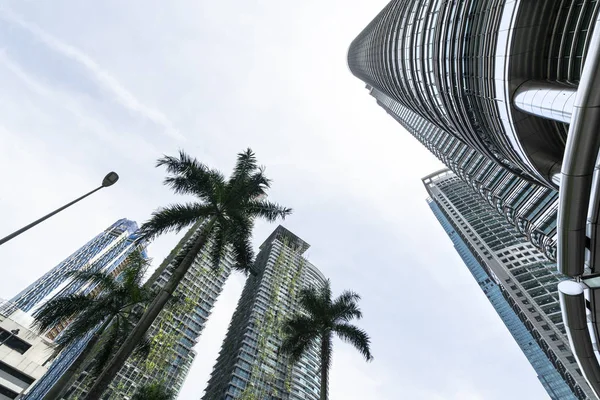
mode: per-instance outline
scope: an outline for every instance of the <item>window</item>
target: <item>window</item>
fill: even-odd
[[[32,346],[18,337],[18,330],[16,330],[17,334],[16,334],[11,331],[10,332],[0,328],[0,341],[3,345],[8,347],[15,351],[20,352],[18,353],[23,354]]]
[[[1,371],[27,384],[28,386],[32,384],[35,380],[29,376],[2,362],[0,362],[0,371]]]
[[[19,394],[5,387],[0,385],[0,395],[3,395],[3,397],[6,397],[10,399],[15,399],[18,395]]]

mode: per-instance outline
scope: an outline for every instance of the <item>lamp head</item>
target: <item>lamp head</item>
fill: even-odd
[[[107,187],[111,186],[118,181],[119,177],[117,173],[113,172],[109,172],[104,178],[102,182],[102,187]]]

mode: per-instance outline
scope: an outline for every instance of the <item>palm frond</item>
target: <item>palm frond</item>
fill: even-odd
[[[373,357],[370,350],[370,339],[367,333],[363,330],[353,325],[346,323],[339,323],[334,325],[333,330],[342,340],[353,345],[364,357],[367,361],[371,361]]]
[[[319,291],[319,295],[323,304],[325,304],[329,307],[332,303],[332,299],[331,280],[327,279],[324,284],[324,285],[320,287]]]
[[[319,336],[317,325],[313,319],[308,316],[298,314],[293,316],[283,324],[283,330],[284,336],[280,350],[280,351],[290,356],[293,362],[297,362],[309,347],[315,343]]]
[[[229,181],[235,181],[239,179],[245,179],[253,173],[258,167],[257,159],[254,152],[248,147],[245,151],[238,153],[236,162],[233,173]]]
[[[72,281],[90,284],[103,290],[112,290],[118,286],[113,276],[105,272],[94,269],[90,269],[86,270],[82,270],[72,271],[66,274],[74,280]]]
[[[122,335],[120,322],[118,318],[115,319],[109,328],[107,328],[107,333],[101,341],[99,347],[99,351],[95,354],[93,366],[90,373],[95,377],[100,374],[118,347],[119,343],[119,337]]]
[[[235,261],[235,263],[232,267],[233,269],[246,274],[252,271],[252,268],[254,260],[254,253],[251,241],[253,222],[249,219],[242,216],[237,216],[232,218],[231,218],[227,227],[227,236],[230,247],[231,254]]]
[[[327,303],[323,301],[320,289],[313,287],[304,288],[300,291],[299,296],[299,303],[302,308],[312,316],[322,316],[327,314],[328,310]]]
[[[152,260],[143,257],[140,251],[135,250],[123,261],[124,268],[117,278],[125,288],[140,288],[145,274]]]
[[[99,307],[95,309],[88,309],[83,312],[66,327],[54,341],[58,349],[63,349],[69,347],[85,337],[88,333],[97,329],[108,319],[112,319],[110,312],[105,312]]]
[[[331,315],[334,321],[341,321],[348,322],[354,318],[358,319],[362,318],[362,313],[357,303],[360,299],[360,297],[357,293],[350,291],[345,291],[333,301],[330,310]]]
[[[254,217],[258,217],[263,218],[270,222],[274,222],[279,218],[284,219],[293,212],[291,208],[284,207],[276,203],[264,200],[252,200],[247,203],[246,207],[246,212],[250,215]]]
[[[170,187],[177,194],[190,194],[195,195],[208,203],[213,203],[215,188],[225,185],[225,178],[219,171],[207,168],[207,166],[188,156],[184,153],[180,153],[180,158],[168,157],[159,160],[159,165],[168,165],[166,170],[173,175],[165,177],[164,184]],[[167,161],[162,164],[161,161]]]
[[[258,171],[253,174],[249,177],[248,182],[249,193],[248,198],[252,199],[256,199],[262,196],[266,195],[266,191],[271,187],[272,180],[267,178],[265,174],[266,168],[262,166],[258,168]]]
[[[53,328],[62,323],[65,323],[76,316],[80,313],[93,305],[94,301],[93,299],[83,295],[68,295],[68,296],[53,298],[40,307],[33,313],[34,321],[33,325],[38,331],[43,332]]]
[[[164,233],[172,231],[178,232],[183,229],[193,224],[199,220],[209,218],[214,215],[215,209],[211,206],[199,203],[188,203],[186,204],[177,204],[158,209],[157,211],[153,212],[152,217],[141,226],[139,233],[144,239],[150,240]]]
[[[210,253],[211,265],[212,270],[216,270],[220,267],[222,259],[227,249],[227,244],[226,231],[222,227],[219,222],[220,221],[216,221],[212,229]]]
[[[232,248],[232,254],[235,260],[235,263],[232,268],[235,270],[245,273],[245,274],[250,273],[255,275],[256,271],[253,269],[254,259],[254,253],[250,239],[251,238],[240,236],[233,241]]]
[[[180,150],[179,157],[168,156],[164,156],[157,161],[156,167],[165,166],[168,173],[174,175],[165,179],[165,183],[173,188],[176,193],[187,194],[194,194],[210,203],[211,201],[215,186],[223,186],[225,182],[224,175],[217,170],[212,169]]]
[[[145,360],[148,356],[152,348],[152,342],[146,334],[142,339],[136,346],[135,350],[134,351],[134,355],[138,357],[143,360]]]

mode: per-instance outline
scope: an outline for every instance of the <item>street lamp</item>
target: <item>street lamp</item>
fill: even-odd
[[[0,240],[0,245],[1,245],[49,218],[72,205],[89,196],[99,190],[103,188],[111,186],[117,182],[119,178],[118,174],[114,172],[109,172],[104,178],[101,185],[95,189],[86,194],[63,206],[41,218],[28,225],[9,235],[1,239]]]
[[[0,341],[0,346],[2,345],[13,336],[19,335],[20,329],[14,329],[12,330],[11,330],[9,335],[1,343]]]

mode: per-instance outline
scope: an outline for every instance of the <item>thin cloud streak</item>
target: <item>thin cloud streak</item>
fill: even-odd
[[[113,94],[115,100],[124,107],[141,115],[158,125],[165,127],[164,133],[173,138],[180,141],[185,141],[184,137],[164,113],[146,105],[139,101],[135,95],[128,90],[114,77],[87,54],[81,50],[58,39],[34,24],[26,21],[6,8],[0,8],[0,17],[11,23],[18,25],[33,35],[50,49],[85,67],[96,81]]]

